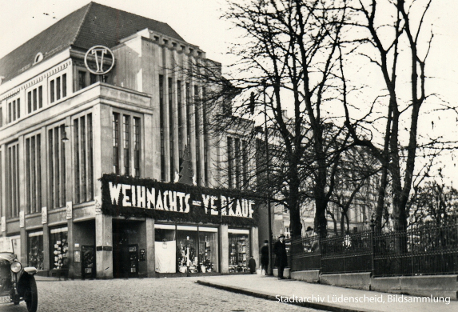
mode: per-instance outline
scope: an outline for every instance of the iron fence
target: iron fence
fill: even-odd
[[[441,225],[425,224],[410,227],[407,231],[383,233],[377,233],[374,229],[366,231],[339,236],[328,237],[320,240],[317,235],[288,241],[292,245],[289,252],[291,271],[319,269],[322,273],[345,273],[370,272],[375,276],[423,275],[432,274],[447,274],[458,273],[458,223],[456,219]]]

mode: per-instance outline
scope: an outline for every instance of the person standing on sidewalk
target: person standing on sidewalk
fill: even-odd
[[[261,275],[263,275],[263,271],[264,271],[264,275],[267,275],[269,262],[269,251],[268,240],[266,240],[265,239],[264,244],[261,248],[260,255],[261,253]]]
[[[282,233],[279,237],[278,241],[274,244],[274,248],[273,251],[276,256],[275,263],[275,265],[278,269],[278,278],[280,279],[284,279],[283,274],[284,270],[287,265],[287,257],[286,248],[284,240],[285,240],[285,237]]]

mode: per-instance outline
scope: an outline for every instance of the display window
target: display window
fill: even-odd
[[[50,230],[50,256],[51,254],[50,261],[51,261],[50,266],[53,269],[59,269],[68,268],[68,230],[67,226],[62,228],[56,228]]]
[[[201,273],[214,272],[218,272],[218,250],[217,246],[218,236],[218,228],[203,227],[199,227],[199,264]]]
[[[198,260],[198,239],[197,226],[177,226],[177,268],[179,272],[184,273],[188,272],[191,273],[196,273],[200,271]]]
[[[28,265],[36,268],[39,270],[44,270],[44,266],[43,259],[44,261],[43,238],[43,234],[42,230],[37,232],[30,232],[28,235],[28,242],[27,246],[28,256]]]
[[[218,271],[218,228],[179,225],[155,224],[155,256],[156,272],[161,273],[206,273]]]
[[[155,271],[159,273],[176,273],[176,253],[176,229],[175,225],[157,224],[155,226]]]
[[[250,257],[250,247],[249,230],[235,229],[228,229],[229,249],[229,273],[240,273],[249,271],[248,265],[248,261]]]

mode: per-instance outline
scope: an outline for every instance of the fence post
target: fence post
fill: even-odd
[[[375,237],[375,221],[372,217],[371,219],[371,225],[370,223],[371,231],[370,237],[371,247],[371,276],[374,276],[375,272],[375,241],[374,243]]]

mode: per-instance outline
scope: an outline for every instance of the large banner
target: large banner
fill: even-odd
[[[258,215],[253,194],[232,190],[205,188],[176,183],[163,183],[148,179],[139,179],[126,176],[110,175],[105,174],[101,179],[102,185],[102,212],[113,216],[140,217],[150,217],[159,220],[167,220],[181,222],[195,222],[237,225],[257,225]]]

